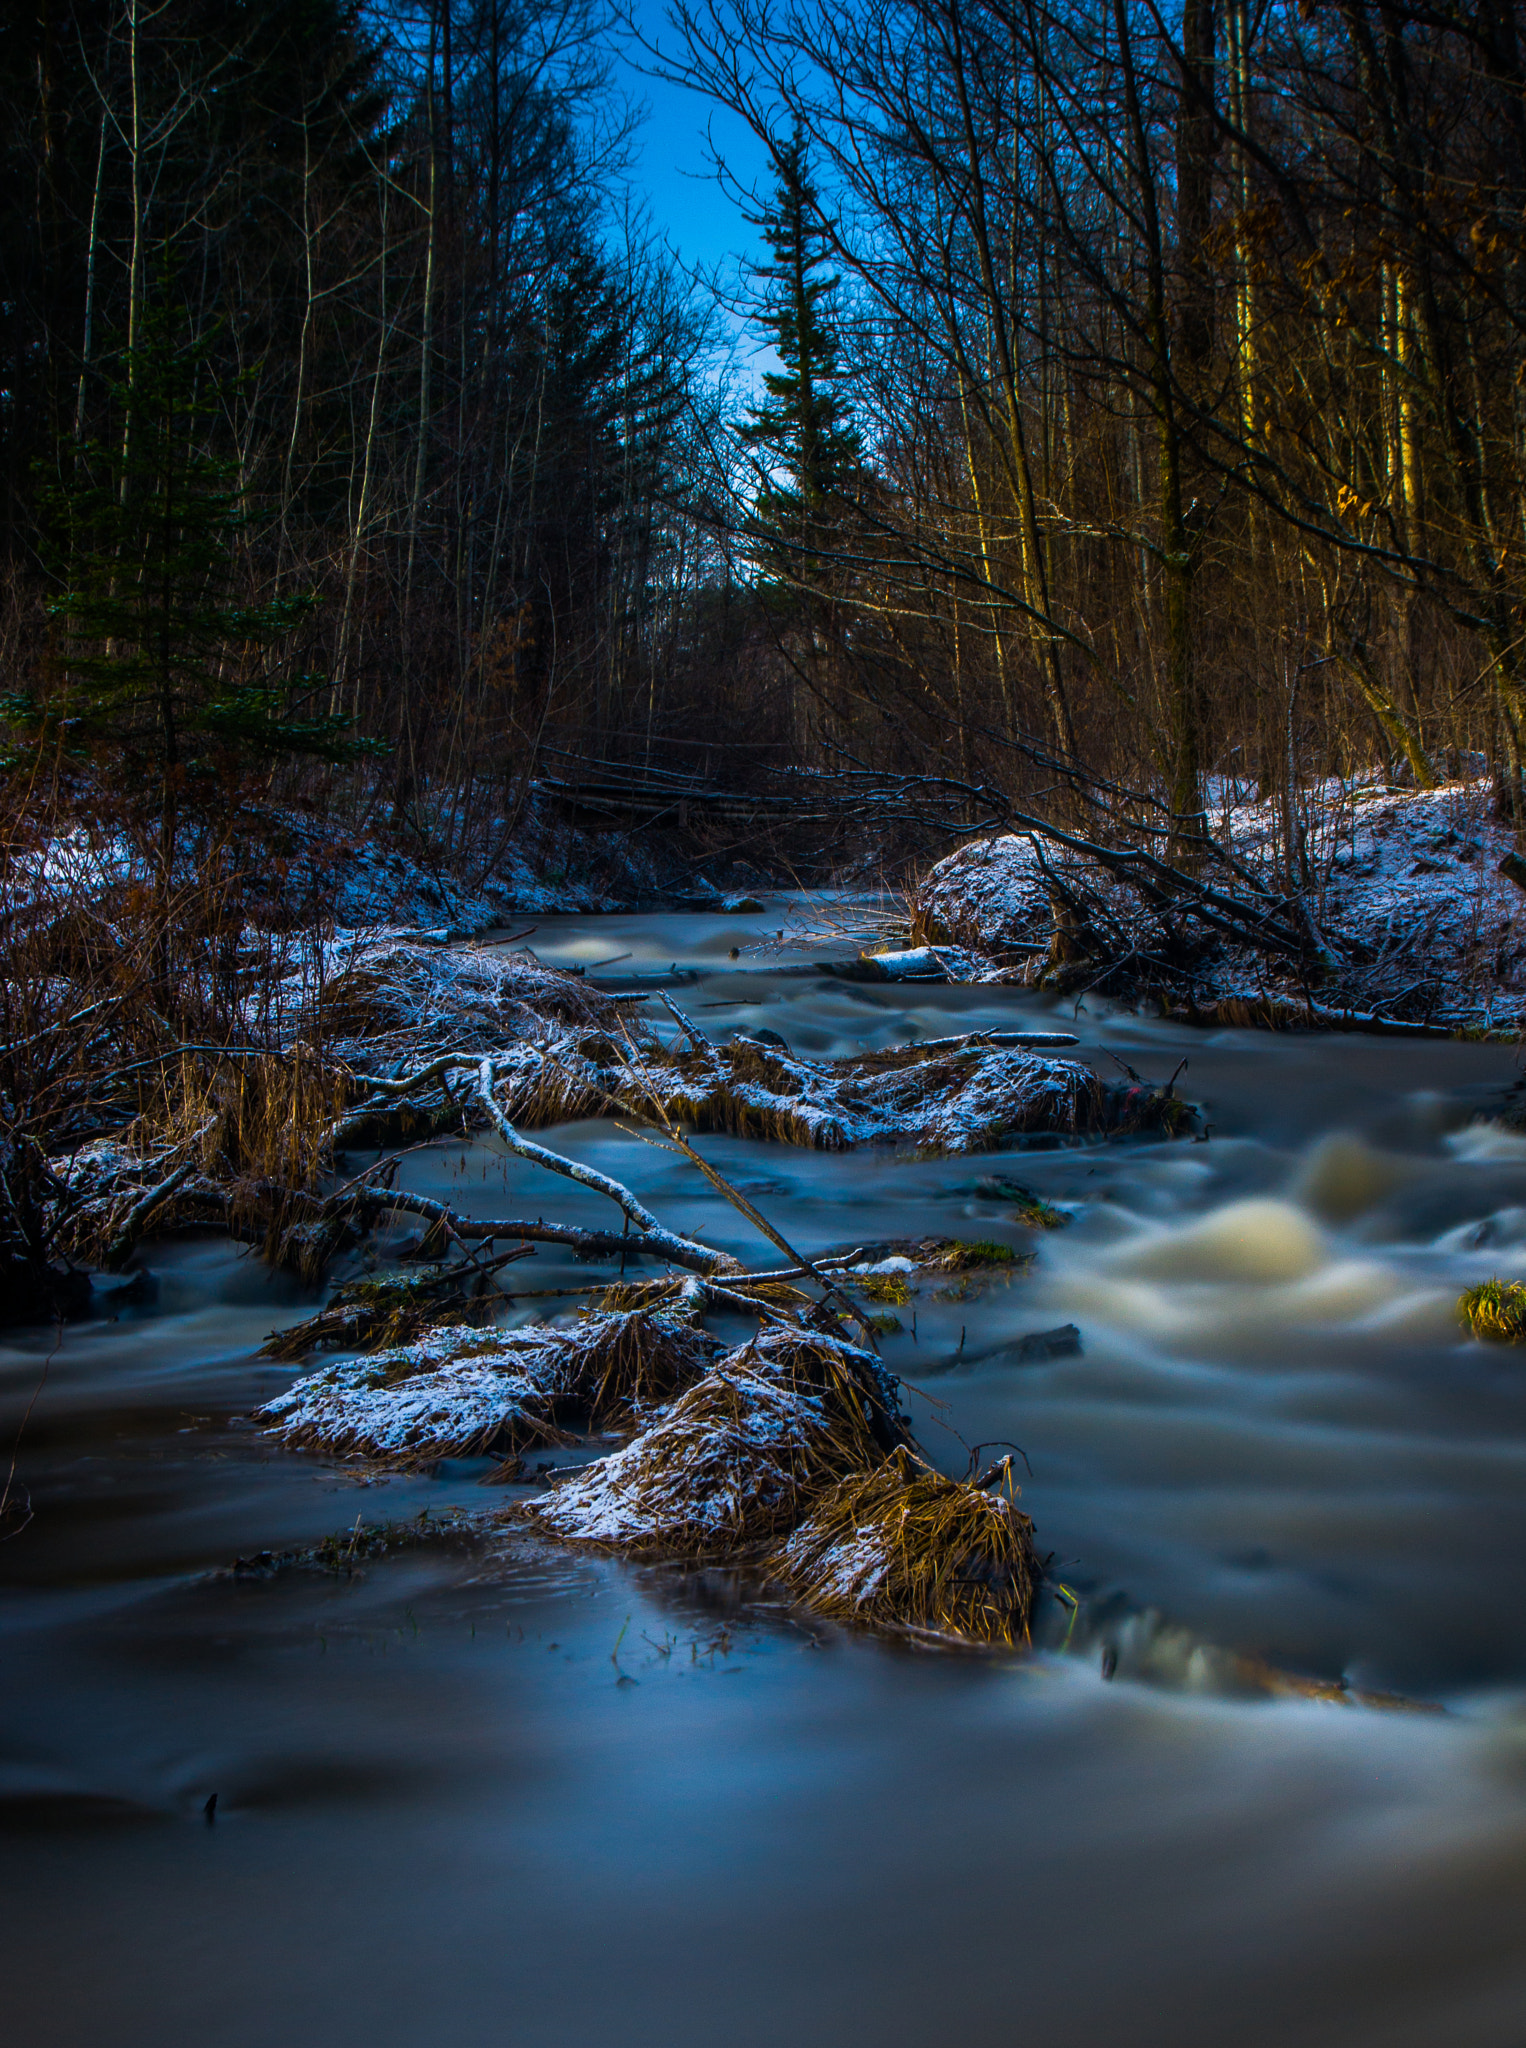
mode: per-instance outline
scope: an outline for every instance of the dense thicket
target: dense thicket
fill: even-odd
[[[55,0],[11,21],[0,44],[0,542],[12,765],[92,760],[155,815],[300,757],[446,837],[515,818],[533,768],[572,755],[674,765],[861,765],[1065,791],[1070,762],[1125,779],[1190,821],[1215,773],[1277,787],[1380,762],[1426,780],[1462,748],[1486,752],[1513,801],[1526,740],[1522,435],[1526,405],[1526,61],[1511,1],[1188,0],[1168,19],[1148,0],[712,0],[674,12],[656,61],[740,114],[767,146],[775,174],[745,200],[768,245],[746,305],[781,361],[753,406],[724,401],[697,297],[620,213],[623,131],[600,0],[247,0]]]
[[[703,313],[614,203],[626,125],[610,91],[597,0],[437,0],[391,15],[343,0],[71,0],[15,21],[4,36],[0,242],[4,404],[0,419],[0,542],[7,584],[5,661],[13,764],[74,763],[133,795],[235,785],[292,751],[344,755],[339,728],[369,745],[358,781],[410,821],[425,791],[432,832],[514,814],[538,746],[641,750],[724,716],[706,695],[730,628],[713,537],[683,509],[704,448]]]
[[[809,657],[842,745],[900,766],[998,774],[1014,737],[1148,785],[1181,817],[1196,812],[1209,772],[1240,771],[1264,785],[1386,761],[1425,780],[1453,749],[1483,748],[1518,788],[1526,667],[1521,436],[1526,389],[1526,80],[1517,11],[1508,1],[1188,0],[1171,16],[1133,0],[711,0],[681,7],[663,48],[671,69],[731,106],[772,150],[782,202],[803,145],[812,169],[806,227],[837,274],[838,353],[873,474],[837,495],[834,609],[852,616],[846,649],[813,630]]]

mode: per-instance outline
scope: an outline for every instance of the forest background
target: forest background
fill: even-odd
[[[127,835],[160,865],[285,807],[386,829],[485,871],[516,833],[538,774],[663,770],[893,831],[934,790],[951,829],[990,816],[992,798],[1065,820],[1083,789],[1108,791],[1108,831],[1139,818],[1179,863],[1226,784],[1272,799],[1291,845],[1309,791],[1373,772],[1422,784],[1488,767],[1504,815],[1519,818],[1526,694],[1526,57],[1512,0],[1417,6],[1361,0],[1063,0],[709,0],[648,27],[598,1],[36,0],[0,30],[0,640],[7,800],[12,821],[66,810]],[[722,280],[687,273],[630,197],[631,108],[616,86],[615,51],[708,99],[757,152],[716,170],[760,259]]]

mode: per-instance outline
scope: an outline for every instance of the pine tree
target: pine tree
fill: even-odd
[[[765,403],[752,408],[740,432],[744,444],[756,451],[762,477],[753,507],[762,565],[769,578],[810,585],[822,580],[821,559],[833,521],[851,501],[862,465],[862,444],[843,405],[834,306],[839,277],[823,272],[827,251],[802,135],[798,131],[781,155],[772,203],[752,223],[762,229],[774,259],[757,271],[765,287],[756,321],[769,334],[783,369],[764,374]]]
[[[112,391],[115,428],[110,445],[85,443],[67,480],[42,493],[54,530],[60,591],[47,608],[54,628],[53,683],[42,699],[3,706],[12,724],[103,767],[145,822],[156,821],[164,873],[173,865],[178,824],[185,810],[201,811],[251,771],[294,752],[341,760],[355,753],[344,718],[303,716],[302,707],[326,679],[303,673],[293,658],[293,641],[317,600],[300,592],[260,604],[243,602],[238,585],[239,550],[250,528],[236,465],[209,449],[221,403],[214,385],[209,341],[185,339],[166,296],[140,313],[140,331]]]

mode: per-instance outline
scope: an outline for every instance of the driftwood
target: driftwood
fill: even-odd
[[[494,1064],[490,1056],[482,1061],[478,1072],[477,1097],[504,1143],[517,1155],[607,1196],[621,1208],[629,1223],[635,1225],[643,1244],[684,1264],[698,1257],[711,1262],[701,1270],[717,1270],[719,1265],[735,1270],[736,1262],[725,1255],[667,1231],[624,1185],[581,1163],[551,1151],[522,1136],[503,1113],[493,1096]]]

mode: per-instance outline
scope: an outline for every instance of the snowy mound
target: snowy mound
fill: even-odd
[[[971,842],[940,861],[923,881],[916,900],[920,922],[936,941],[970,947],[989,955],[1011,946],[1047,945],[1052,926],[1050,878],[1041,862],[1061,874],[1076,866],[1051,850],[1042,853],[1032,834],[1010,834]]]
[[[564,1419],[599,1428],[629,1425],[702,1374],[717,1348],[689,1314],[674,1308],[666,1311],[589,1313],[574,1322],[504,1332],[457,1323],[436,1328],[413,1340],[309,1374],[257,1412],[257,1419],[290,1444],[380,1456],[429,1457],[509,1451],[529,1443],[564,1441]]]
[[[529,1505],[526,1512],[545,1530],[567,1539],[649,1554],[717,1555],[794,1528],[815,1498],[845,1473],[880,1461],[874,1426],[885,1430],[895,1395],[873,1359],[837,1339],[781,1329],[734,1350],[630,1444]]]
[[[1513,1018],[1526,985],[1526,897],[1499,869],[1514,849],[1514,831],[1493,814],[1491,785],[1479,779],[1430,790],[1324,784],[1301,795],[1297,816],[1220,787],[1210,829],[1226,858],[1203,857],[1202,882],[1245,907],[1238,927],[1251,937],[1262,911],[1309,939],[1302,964],[1291,950],[1246,943],[1212,915],[1214,904],[1161,896],[1145,879],[1134,890],[1095,859],[1046,845],[1033,834],[1008,834],[969,843],[938,863],[924,879],[917,897],[918,924],[931,939],[966,946],[993,960],[1027,957],[1030,978],[1113,969],[1135,987],[1156,971],[1193,982],[1199,997],[1304,986],[1312,966],[1323,1004],[1489,1018],[1499,997]]]
[[[362,1041],[372,1060],[394,1040],[407,1049],[410,1059],[467,1043],[492,1051],[544,1022],[607,1029],[618,1023],[618,1010],[580,978],[543,965],[525,953],[476,945],[446,946],[390,932],[368,942],[334,949],[340,965],[325,987],[325,1009],[330,1029]]]
[[[434,1330],[414,1343],[330,1367],[304,1378],[256,1413],[286,1443],[379,1457],[461,1456],[508,1451],[526,1443],[559,1441],[550,1416],[552,1354],[547,1347],[506,1339],[465,1325]]]

